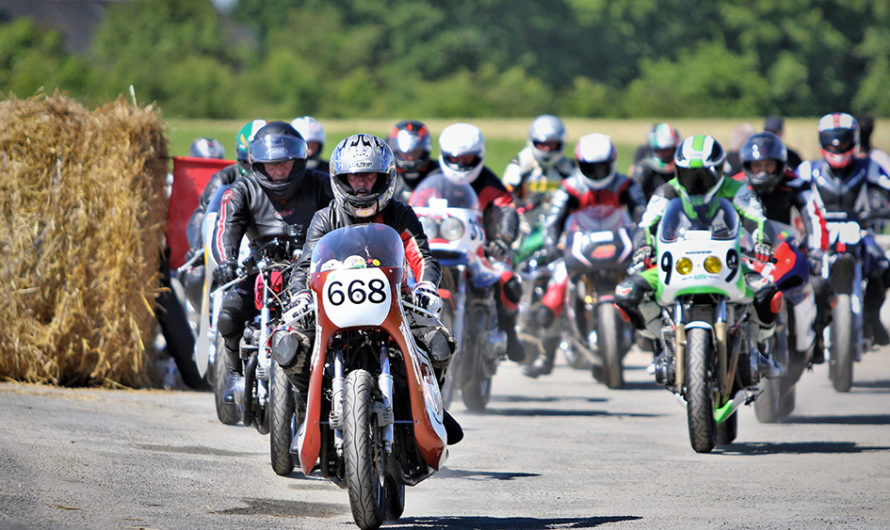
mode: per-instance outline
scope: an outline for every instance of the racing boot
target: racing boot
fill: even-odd
[[[758,358],[757,362],[758,366],[758,372],[764,377],[771,379],[779,378],[787,375],[787,367],[775,360],[772,354],[769,339],[775,333],[775,324],[768,326],[761,326],[758,335]]]
[[[463,439],[463,431],[459,424],[447,410],[445,410],[443,416],[443,424],[446,431],[447,441],[447,445],[455,445]]]
[[[517,310],[510,311],[503,307],[499,309],[498,322],[498,327],[505,332],[507,339],[507,357],[512,361],[519,363],[523,362],[526,358],[524,346],[520,340],[517,333],[516,326]]]
[[[232,349],[226,344],[224,348],[226,356],[225,361],[227,364],[227,370],[226,385],[223,394],[223,401],[226,403],[235,403],[235,393],[243,388],[243,369],[241,360],[238,351]]]
[[[547,375],[551,373],[554,366],[556,350],[560,341],[560,335],[549,334],[541,339],[542,350],[538,357],[531,363],[526,366],[523,372],[525,376],[532,378],[536,378],[541,375]],[[542,306],[538,311],[538,324],[543,331],[551,326],[555,319],[555,314],[548,306]]]

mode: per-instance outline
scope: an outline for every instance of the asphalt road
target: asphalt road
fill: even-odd
[[[433,529],[456,528],[511,529],[568,528],[890,528],[890,348],[868,353],[856,367],[854,388],[846,395],[831,389],[825,364],[802,376],[795,413],[781,424],[759,424],[751,407],[742,408],[737,442],[705,455],[696,454],[689,445],[684,409],[644,371],[648,357],[634,352],[628,358],[627,389],[610,390],[592,380],[588,373],[559,364],[552,375],[530,381],[515,364],[503,363],[496,377],[489,412],[471,415],[459,401],[451,410],[465,428],[466,439],[451,449],[447,468],[408,491],[404,518],[389,527]],[[187,391],[114,391],[58,389],[0,383],[0,528],[251,528],[354,529],[345,491],[318,477],[305,478],[298,470],[288,477],[276,476],[269,465],[268,438],[246,427],[221,425],[216,419],[211,394]]]

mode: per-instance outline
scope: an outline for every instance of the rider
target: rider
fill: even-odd
[[[822,160],[805,161],[798,167],[798,174],[814,187],[825,211],[853,211],[861,214],[886,210],[890,205],[890,176],[871,158],[859,158],[855,156],[859,146],[859,124],[849,113],[834,113],[823,116],[818,123],[819,140]],[[880,320],[880,310],[886,295],[886,290],[890,283],[890,263],[875,238],[871,229],[863,239],[866,250],[864,271],[867,276],[867,283],[864,296],[864,320],[863,335],[874,339],[875,344],[884,345],[890,343],[890,337]]]
[[[197,138],[191,143],[188,157],[221,159],[225,158],[225,150],[221,143],[217,139],[204,137]]]
[[[687,212],[698,217],[700,211],[710,209],[721,199],[728,199],[737,211],[742,223],[755,240],[754,249],[758,261],[768,261],[772,255],[772,230],[764,217],[761,205],[748,187],[744,183],[724,177],[723,169],[726,155],[721,145],[710,135],[696,135],[685,138],[675,152],[675,177],[658,188],[648,204],[636,236],[633,270],[645,267],[641,272],[635,272],[615,288],[615,304],[642,334],[653,340],[661,330],[660,311],[653,297],[658,284],[658,270],[651,262],[656,253],[654,247],[658,226],[668,202],[676,197],[681,199]],[[747,286],[753,291],[754,320],[760,325],[757,342],[762,343],[774,333],[777,314],[774,310],[774,297],[778,292],[776,286],[758,274],[743,267]],[[768,368],[771,376],[780,376],[783,369],[765,354],[761,360],[764,369]]]
[[[574,152],[579,166],[570,177],[562,182],[552,197],[550,210],[545,222],[546,229],[544,241],[543,261],[551,261],[561,255],[558,245],[566,220],[571,213],[591,206],[606,205],[626,208],[634,220],[638,221],[646,206],[645,198],[639,187],[625,175],[616,172],[617,151],[609,136],[595,133],[581,137]],[[549,328],[562,311],[564,297],[569,278],[564,262],[560,262],[552,276],[537,312],[537,323],[543,329]],[[558,336],[544,342],[544,349],[540,356],[525,368],[524,374],[532,378],[552,372]]]
[[[519,280],[512,270],[511,259],[511,247],[518,234],[519,226],[519,215],[513,201],[513,197],[498,177],[484,165],[485,151],[485,141],[480,130],[476,126],[466,123],[455,123],[445,128],[439,138],[439,160],[440,170],[446,178],[456,182],[468,183],[476,193],[479,201],[479,207],[483,214],[483,227],[487,241],[485,254],[501,272],[497,294],[498,326],[507,334],[507,356],[511,361],[522,362],[525,358],[524,348],[517,335],[516,321],[522,288]]]
[[[407,204],[413,191],[427,175],[439,168],[438,162],[431,158],[432,138],[426,124],[416,120],[404,120],[395,124],[389,133],[388,144],[394,154],[397,173],[396,190],[393,197]]]
[[[792,211],[797,211],[803,226],[803,241],[798,242],[801,248],[807,255],[811,267],[817,313],[815,328],[817,339],[814,362],[819,363],[824,361],[822,345],[822,331],[831,319],[831,304],[833,295],[830,282],[821,278],[820,272],[823,253],[827,248],[828,237],[823,209],[816,201],[808,184],[787,166],[787,150],[781,139],[775,133],[763,132],[751,136],[743,145],[740,152],[743,170],[732,177],[736,180],[748,182],[763,206],[765,218],[793,227]]]
[[[572,174],[576,166],[572,159],[563,154],[566,141],[566,129],[562,121],[554,115],[545,114],[537,117],[533,120],[529,129],[527,144],[509,163],[504,172],[503,181],[509,191],[513,194],[515,202],[523,210],[529,210],[542,205],[561,182]]]
[[[295,238],[297,243],[301,243],[313,212],[330,202],[332,195],[328,176],[318,171],[306,169],[307,151],[305,142],[293,127],[284,122],[270,122],[258,131],[249,146],[251,172],[223,193],[216,237],[214,242],[220,261],[213,274],[218,286],[238,278],[238,253],[242,237],[247,235],[252,250],[274,237],[285,235]],[[234,402],[234,390],[243,374],[239,345],[246,321],[257,314],[253,290],[255,275],[250,275],[225,293],[216,327],[224,339],[228,374],[223,399],[227,402]]]
[[[288,289],[292,296],[287,313],[307,315],[299,325],[297,342],[288,347],[288,343],[278,339],[274,348],[274,356],[299,392],[302,408],[309,384],[310,364],[308,357],[314,328],[314,312],[308,310],[315,304],[308,286],[308,273],[315,244],[327,233],[341,227],[370,223],[382,223],[395,229],[403,240],[407,262],[417,281],[411,296],[415,304],[438,316],[441,312],[441,299],[438,294],[438,284],[441,277],[440,264],[431,251],[419,220],[411,207],[392,198],[396,183],[396,167],[392,151],[382,139],[369,134],[355,134],[341,141],[334,149],[331,161],[331,183],[334,199],[328,206],[315,213],[309,226],[302,256],[289,281]],[[412,332],[426,348],[440,385],[454,350],[453,340],[437,318],[434,323],[421,323],[418,318],[411,324]],[[445,425],[449,444],[457,443],[463,435],[456,421],[446,413]]]
[[[674,175],[674,154],[680,142],[680,137],[678,131],[668,123],[657,123],[652,126],[648,134],[643,156],[630,167],[630,177],[639,187],[643,193],[647,201],[659,186],[670,180]]]
[[[306,141],[308,154],[307,165],[307,169],[313,169],[327,173],[329,170],[329,162],[320,158],[326,139],[326,134],[319,120],[311,116],[304,116],[295,118],[291,121],[291,125],[303,138]]]
[[[242,127],[236,136],[236,151],[237,163],[225,167],[212,175],[199,196],[198,204],[191,216],[187,226],[187,237],[190,248],[186,256],[186,262],[197,253],[203,253],[203,240],[202,225],[208,209],[218,206],[209,204],[220,186],[229,186],[238,178],[246,174],[249,169],[248,156],[248,145],[257,131],[268,123],[263,120],[253,120]],[[181,280],[189,300],[195,308],[200,308],[205,272],[203,261],[184,271]]]

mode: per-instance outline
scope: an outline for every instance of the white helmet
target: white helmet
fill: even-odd
[[[216,138],[199,137],[194,140],[190,146],[189,153],[189,157],[203,158],[220,159],[225,158],[225,150],[221,143]]]
[[[602,189],[607,187],[612,181],[616,173],[617,151],[609,135],[594,133],[582,137],[577,144],[575,151],[575,156],[578,162],[577,172],[584,177],[589,186],[595,189]]]
[[[295,118],[291,122],[291,126],[295,128],[307,143],[313,142],[317,142],[319,145],[318,149],[311,156],[317,158],[322,151],[326,138],[325,132],[319,120],[311,116],[303,116]]]
[[[484,164],[485,150],[485,142],[481,132],[476,126],[466,123],[456,123],[445,128],[439,138],[439,161],[441,169],[446,177],[456,182],[471,183],[480,175]]]
[[[556,116],[547,114],[536,117],[530,126],[528,144],[534,158],[542,165],[550,165],[560,158],[564,150],[566,135],[566,130],[562,121]]]

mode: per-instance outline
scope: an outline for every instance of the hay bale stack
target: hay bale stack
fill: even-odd
[[[13,98],[0,103],[0,211],[7,227],[0,233],[0,284],[4,296],[0,304],[0,379],[70,386],[149,386],[153,361],[149,354],[155,323],[154,310],[167,208],[165,193],[167,150],[162,121],[152,107],[140,108],[119,99],[92,112],[64,96],[54,95],[22,100]]]

